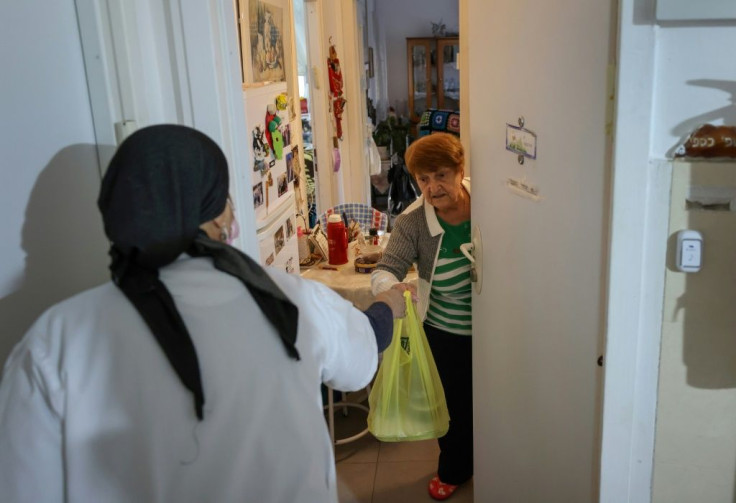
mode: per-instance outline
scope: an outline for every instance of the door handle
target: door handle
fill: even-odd
[[[482,238],[479,227],[476,225],[471,233],[471,242],[460,244],[460,250],[463,254],[471,263],[470,277],[475,286],[476,293],[480,294],[482,287],[482,279],[483,265],[482,259],[483,253]]]

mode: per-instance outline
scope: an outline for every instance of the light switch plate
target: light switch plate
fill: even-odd
[[[702,266],[703,248],[703,239],[700,232],[691,230],[682,230],[677,233],[676,267],[679,271],[686,272],[698,272]]]

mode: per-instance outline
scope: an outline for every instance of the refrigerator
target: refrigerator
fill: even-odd
[[[243,92],[243,97],[251,163],[246,167],[250,172],[260,263],[265,266],[278,268],[299,275],[298,242],[296,232],[296,207],[294,187],[294,157],[289,113],[287,108],[286,83],[282,82],[258,87],[246,88]]]

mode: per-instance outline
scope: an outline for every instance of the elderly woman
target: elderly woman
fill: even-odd
[[[131,135],[118,149],[103,179],[99,202],[110,247],[112,281],[62,302],[44,313],[10,355],[0,387],[0,493],[4,502],[110,501],[119,502],[337,501],[333,451],[323,416],[320,383],[347,390],[363,388],[375,373],[378,353],[391,339],[392,315],[404,314],[402,294],[383,295],[363,314],[326,287],[277,270],[266,270],[228,244],[235,221],[228,200],[228,173],[225,155],[209,137],[184,126],[164,125],[145,128]]]
[[[448,499],[458,486],[473,476],[471,317],[470,263],[460,250],[460,245],[470,241],[470,180],[464,177],[464,151],[458,137],[447,133],[437,133],[417,139],[406,152],[405,159],[409,171],[415,178],[421,190],[421,196],[396,219],[383,258],[372,274],[372,286],[374,294],[395,289],[412,291],[418,301],[417,313],[424,322],[424,328],[444,387],[450,418],[450,427],[447,435],[439,439],[440,454],[437,475],[429,482],[429,493],[436,500]],[[418,265],[418,291],[411,285],[401,282],[414,262]]]

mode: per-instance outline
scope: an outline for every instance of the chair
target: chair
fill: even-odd
[[[368,205],[359,203],[342,203],[326,210],[318,219],[322,229],[326,229],[328,216],[334,213],[345,216],[349,222],[353,220],[359,223],[363,232],[367,232],[371,227],[385,232],[388,226],[388,215]],[[369,409],[364,404],[347,401],[347,392],[342,392],[342,397],[340,401],[334,402],[333,389],[327,386],[327,405],[323,406],[327,412],[329,433],[334,446],[341,445],[359,439],[369,432],[366,424],[366,428],[354,435],[340,439],[335,439],[334,414],[336,408],[341,408],[344,415],[347,415],[347,408],[352,407],[360,409],[367,413]],[[366,393],[370,395],[370,384],[365,389]]]
[[[326,210],[318,219],[322,229],[327,229],[327,219],[330,214],[336,213],[340,215],[344,214],[349,222],[353,220],[359,223],[364,233],[367,233],[369,229],[376,228],[380,231],[386,231],[388,224],[388,216],[380,211],[368,205],[360,203],[342,203]]]
[[[342,445],[357,440],[361,438],[369,433],[367,422],[365,428],[353,435],[345,438],[335,439],[335,429],[334,420],[335,408],[341,407],[344,416],[347,416],[347,411],[348,407],[353,407],[362,410],[368,414],[369,408],[361,403],[351,402],[347,400],[347,392],[341,392],[341,399],[337,402],[334,401],[334,393],[332,387],[326,386],[328,404],[323,407],[327,412],[328,420],[328,429],[333,446]],[[370,383],[365,387],[366,399],[370,394]]]

